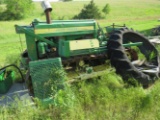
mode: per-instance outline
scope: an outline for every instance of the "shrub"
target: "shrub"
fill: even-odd
[[[4,4],[5,2],[5,0],[0,0],[0,4]]]
[[[110,8],[109,4],[106,4],[102,10],[102,11],[105,15],[109,14],[110,10]]]
[[[81,11],[78,15],[74,16],[75,19],[98,19],[102,18],[102,17],[101,13],[96,5],[93,0],[87,5],[84,5],[83,9]]]
[[[5,11],[2,13],[1,14],[0,19],[3,20],[18,20],[23,18],[27,16],[31,11],[33,7],[32,0],[24,0],[26,1],[22,0],[7,0],[5,1],[6,5],[6,11]]]

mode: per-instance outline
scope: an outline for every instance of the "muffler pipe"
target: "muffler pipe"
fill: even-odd
[[[41,5],[44,10],[46,17],[46,21],[49,25],[51,22],[51,18],[50,13],[52,10],[51,3],[50,5],[49,1],[46,0],[42,2]]]

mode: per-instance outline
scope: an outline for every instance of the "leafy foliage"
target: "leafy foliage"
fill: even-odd
[[[106,4],[102,10],[102,11],[105,15],[109,14],[110,10],[110,5],[108,4]]]
[[[0,4],[4,4],[5,2],[5,0],[0,0]]]
[[[18,20],[23,18],[27,16],[29,12],[30,13],[32,11],[33,7],[32,0],[24,0],[26,1],[22,0],[7,0],[5,1],[6,5],[6,10],[2,13],[1,14],[0,19],[3,20]]]
[[[83,9],[81,11],[78,15],[74,16],[74,18],[79,19],[94,19],[92,18],[97,19],[103,18],[102,17],[101,13],[96,5],[93,0],[87,5],[84,5]]]
[[[123,82],[121,78],[113,71],[108,71],[105,75],[100,78],[95,79],[91,81],[85,81],[75,84],[69,88],[59,91],[55,98],[56,106],[48,106],[48,108],[44,108],[38,105],[37,107],[33,106],[24,106],[24,104],[16,99],[15,103],[9,107],[4,107],[0,106],[0,119],[26,119],[43,120],[41,119],[50,120],[80,120],[89,119],[94,120],[101,119],[114,120],[112,119],[122,120],[120,119],[129,120],[127,119],[134,120],[140,120],[144,119],[147,120],[156,119],[158,120],[160,117],[159,113],[160,111],[159,107],[160,103],[159,101],[160,97],[159,93],[160,89],[160,83],[156,84],[154,88],[153,88],[148,91],[140,87],[132,87],[126,88],[123,86]]]

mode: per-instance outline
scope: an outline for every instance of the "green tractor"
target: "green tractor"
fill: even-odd
[[[46,21],[42,21],[35,19],[30,25],[26,26],[15,25],[16,32],[20,34],[25,34],[26,40],[27,49],[21,54],[22,60],[22,64],[24,68],[28,71],[26,76],[26,81],[30,79],[29,89],[34,95],[36,97],[43,100],[49,97],[51,92],[53,92],[51,89],[53,86],[56,90],[63,89],[66,83],[65,79],[66,75],[70,83],[71,82],[78,80],[86,79],[99,76],[103,74],[107,68],[106,61],[109,60],[112,66],[115,67],[117,74],[120,74],[126,81],[131,77],[135,78],[142,85],[146,86],[154,82],[159,75],[159,57],[158,52],[152,43],[150,43],[148,39],[142,35],[124,26],[113,25],[105,27],[106,33],[99,25],[95,20],[50,20],[50,13],[52,10],[51,5],[47,1],[43,1],[42,5],[46,14]],[[138,56],[137,49],[144,56],[145,62],[138,60]]]

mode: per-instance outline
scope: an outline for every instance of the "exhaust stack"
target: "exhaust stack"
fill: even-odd
[[[50,5],[49,1],[46,0],[42,2],[41,5],[44,10],[44,11],[46,15],[46,21],[49,25],[51,22],[50,12],[52,11],[51,3]]]

